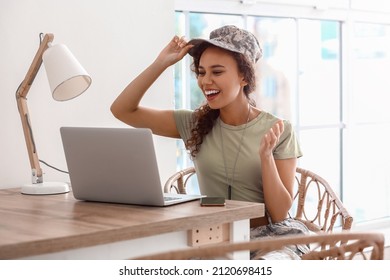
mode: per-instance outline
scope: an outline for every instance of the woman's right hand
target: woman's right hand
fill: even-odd
[[[150,65],[133,80],[122,92],[115,100],[111,106],[111,111],[116,118],[131,126],[136,127],[150,128],[154,134],[176,138],[180,137],[173,114],[173,110],[162,110],[143,107],[139,106],[141,100],[148,89],[167,68],[182,59],[188,52],[192,45],[188,45],[185,39],[182,37],[175,36],[169,43],[160,53],[154,62]]]
[[[163,65],[167,67],[172,65],[181,60],[188,52],[192,47],[194,45],[188,45],[187,42],[184,37],[182,37],[174,36],[172,39],[165,48],[161,51],[156,60],[157,61]]]

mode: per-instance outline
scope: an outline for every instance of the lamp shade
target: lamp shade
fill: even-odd
[[[57,44],[50,47],[44,52],[42,57],[51,91],[54,99],[58,101],[63,101],[75,98],[89,88],[92,80],[90,76],[77,60],[66,46],[61,44]]]

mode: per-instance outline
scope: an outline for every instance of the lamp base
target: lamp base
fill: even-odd
[[[44,183],[30,184],[23,185],[21,191],[22,194],[33,195],[43,195],[58,194],[67,193],[71,190],[68,184],[64,182],[42,182]]]

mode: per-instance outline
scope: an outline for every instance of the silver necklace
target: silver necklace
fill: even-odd
[[[238,146],[238,150],[235,159],[233,167],[232,176],[231,180],[229,180],[229,176],[228,176],[226,160],[224,150],[224,144],[223,140],[222,131],[221,119],[219,117],[219,123],[220,133],[222,152],[225,170],[226,182],[228,186],[228,199],[232,199],[232,186],[234,183],[235,172],[236,166],[238,160],[242,145],[248,123],[249,122],[251,106],[248,102],[248,112],[247,119],[245,125],[245,126],[241,135],[240,141]]]

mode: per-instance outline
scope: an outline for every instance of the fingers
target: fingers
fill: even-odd
[[[279,130],[279,135],[281,135],[284,131],[284,124],[283,120],[279,120],[274,124],[278,126]]]
[[[186,43],[184,36],[180,37],[176,35],[175,37],[174,35],[173,41],[177,46],[178,47],[183,47]]]
[[[264,136],[265,138],[266,143],[269,148],[273,148],[277,143],[279,138],[278,136],[278,132],[274,130],[277,130],[273,128],[271,128],[268,133]]]
[[[180,37],[176,35],[172,40],[175,44],[177,49],[181,49],[187,47],[187,42],[185,37],[184,36]]]
[[[180,37],[178,36],[174,36],[169,45],[170,47],[170,53],[173,54],[177,55],[177,59],[179,60],[183,58],[188,52],[190,48],[192,48],[193,45],[189,45],[186,40],[184,36]]]
[[[271,146],[275,146],[279,141],[280,137],[284,130],[284,125],[282,120],[279,120],[272,126],[267,134],[268,135],[267,138]]]
[[[284,125],[282,120],[279,120],[274,124],[264,136],[261,142],[260,147],[260,152],[261,154],[270,155],[278,142],[284,130]]]

